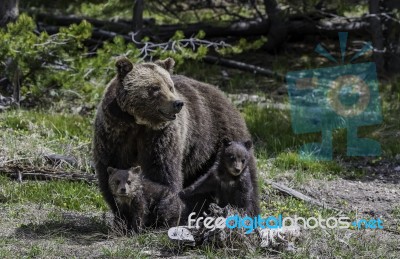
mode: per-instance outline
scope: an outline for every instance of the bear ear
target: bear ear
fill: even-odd
[[[251,140],[247,140],[249,141],[244,142],[244,145],[248,151],[249,150],[252,148],[253,144]]]
[[[110,175],[114,174],[117,170],[117,169],[110,167],[108,167],[107,170],[108,174]]]
[[[116,65],[118,76],[121,80],[122,79],[133,69],[133,65],[131,61],[125,57],[120,57],[116,62],[115,67]]]
[[[141,166],[135,166],[137,167],[133,167],[129,169],[130,172],[135,173],[140,173],[141,171]]]
[[[228,137],[224,137],[222,140],[222,144],[226,147],[230,146],[232,143],[232,142]]]
[[[163,68],[172,74],[175,63],[174,59],[169,57],[170,58],[168,58],[164,60],[159,60],[155,61],[155,64]]]

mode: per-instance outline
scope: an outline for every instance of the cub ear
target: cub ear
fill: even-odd
[[[244,142],[244,145],[248,151],[249,150],[252,148],[253,144],[251,140],[247,140],[249,141]]]
[[[222,142],[222,144],[226,147],[230,146],[232,143],[232,142],[228,137],[224,137],[221,142]]]
[[[117,170],[117,169],[110,167],[108,167],[107,170],[108,174],[110,175],[114,174]]]
[[[118,76],[121,80],[122,79],[133,69],[133,65],[131,61],[125,57],[121,57],[116,61],[115,65],[117,69]]]
[[[174,59],[169,57],[170,58],[168,58],[164,60],[159,60],[155,61],[155,64],[163,68],[172,74],[175,63]]]
[[[135,173],[140,173],[141,171],[141,166],[135,166],[137,167],[133,167],[129,169],[130,172]]]

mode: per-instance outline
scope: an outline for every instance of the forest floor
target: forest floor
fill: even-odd
[[[216,85],[229,94],[241,111],[254,138],[260,176],[261,207],[263,216],[274,215],[329,218],[344,215],[352,220],[363,219],[383,219],[383,229],[323,229],[319,228],[303,230],[300,238],[296,241],[294,250],[257,248],[244,251],[229,247],[216,248],[210,245],[195,247],[184,247],[170,241],[165,230],[155,230],[129,237],[119,235],[111,228],[112,217],[96,186],[85,182],[16,180],[9,177],[9,168],[33,168],[68,173],[78,172],[94,176],[90,164],[90,147],[95,104],[83,104],[78,102],[54,104],[51,108],[8,110],[0,113],[0,216],[0,258],[148,258],[173,256],[190,258],[199,257],[222,258],[228,257],[313,258],[398,258],[400,253],[400,145],[398,141],[400,136],[399,107],[390,105],[390,99],[383,104],[384,122],[380,125],[368,127],[361,130],[361,134],[371,136],[381,142],[384,155],[373,158],[345,158],[346,132],[340,129],[335,133],[334,159],[328,162],[304,161],[297,155],[298,146],[307,141],[318,139],[318,134],[307,134],[303,137],[294,135],[291,126],[287,93],[283,84],[261,76],[189,61],[185,68],[176,71]],[[261,53],[239,57],[244,61],[279,71],[287,67],[298,69],[296,65],[289,63],[298,55],[295,45],[290,52],[277,58]],[[319,207],[283,194],[270,186],[267,180],[286,185],[340,211]],[[44,155],[48,154],[60,154],[76,158],[76,165],[51,165]],[[319,64],[319,59],[310,60],[306,57],[301,57],[303,64],[299,67],[311,67]],[[383,88],[390,93],[386,86],[393,85],[398,88],[398,83],[386,82]],[[304,45],[296,47],[304,50]]]
[[[3,193],[2,203],[0,203],[0,258],[57,258],[61,257],[92,258],[147,258],[176,256],[184,258],[203,257],[215,258],[239,255],[246,257],[295,258],[308,258],[312,257],[329,258],[397,258],[400,251],[400,192],[398,183],[377,178],[373,180],[365,178],[354,180],[340,178],[328,181],[314,179],[301,184],[295,183],[285,176],[291,172],[287,172],[274,180],[289,185],[295,185],[297,189],[333,207],[343,209],[342,215],[356,214],[355,218],[382,218],[384,229],[324,229],[303,230],[300,239],[295,243],[296,251],[289,251],[272,249],[264,250],[260,248],[250,252],[238,251],[229,249],[206,247],[193,248],[180,246],[168,240],[166,230],[150,231],[146,233],[130,237],[121,236],[114,232],[111,224],[112,218],[109,212],[97,208],[89,211],[87,207],[82,211],[65,209],[53,204],[51,200],[40,202],[32,202],[28,200],[19,202],[7,202],[7,197],[19,194],[14,194],[10,191]],[[269,196],[270,200],[281,202],[300,212],[305,209],[319,211],[321,215],[333,213],[303,203],[291,204],[297,202],[292,199],[271,191]],[[23,188],[32,188],[27,181],[21,183],[11,182],[7,179],[2,179],[0,189],[8,189],[5,185],[19,185]],[[49,192],[58,192],[56,187]],[[34,186],[49,184],[44,182]],[[78,188],[75,193],[80,196]],[[86,202],[82,196],[82,204]],[[80,188],[85,188],[83,184]]]

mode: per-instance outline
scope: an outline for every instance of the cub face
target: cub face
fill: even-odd
[[[135,117],[137,124],[145,125],[154,128],[161,128],[170,122],[176,119],[177,115],[181,110],[184,104],[175,90],[174,84],[171,78],[170,74],[175,63],[173,59],[169,58],[151,63],[132,64],[127,58],[121,58],[116,63],[118,75],[117,77],[121,85],[118,90],[117,99],[118,104],[122,110]]]
[[[109,186],[112,193],[115,198],[121,203],[125,203],[130,201],[134,197],[136,196],[141,189],[141,178],[140,180],[141,167],[140,166],[125,170],[121,170],[110,167],[107,168],[107,172],[109,173]]]
[[[233,176],[239,176],[244,170],[247,167],[250,156],[250,151],[252,147],[252,142],[250,141],[243,142],[231,141],[227,139],[224,139],[223,144],[223,151],[221,155],[221,160],[227,173]]]

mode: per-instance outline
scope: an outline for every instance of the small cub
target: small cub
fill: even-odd
[[[224,139],[222,144],[218,152],[216,161],[209,171],[193,184],[180,192],[180,197],[187,202],[195,195],[209,193],[215,197],[216,202],[220,207],[224,207],[229,204],[238,208],[244,209],[246,213],[253,214],[257,211],[254,207],[254,202],[252,199],[253,187],[250,174],[249,163],[252,145],[252,141],[241,142]]]
[[[119,218],[115,223],[119,224],[121,219],[125,223],[128,230],[134,230],[136,233],[146,227],[153,226],[149,223],[160,223],[169,226],[176,226],[179,221],[179,217],[175,216],[182,214],[177,212],[182,212],[183,208],[183,204],[177,195],[170,192],[168,188],[164,186],[144,178],[140,165],[137,167],[133,167],[128,170],[122,170],[109,167],[107,169],[109,175],[109,186],[120,211],[125,211],[119,215],[128,215],[128,218]]]

